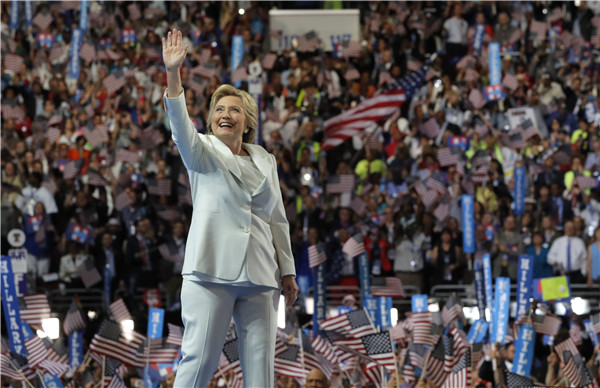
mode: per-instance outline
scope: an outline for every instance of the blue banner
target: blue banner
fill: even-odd
[[[584,327],[586,331],[590,337],[592,341],[594,346],[599,345],[598,334],[595,333],[593,327],[593,323],[589,320],[591,319],[585,319],[587,320],[583,320]]]
[[[89,15],[88,17],[89,4],[89,0],[81,0],[80,13],[80,17],[79,30],[80,28],[82,34],[86,34],[88,29]]]
[[[361,296],[364,302],[366,296],[370,296],[370,274],[368,258],[366,252],[364,252],[358,256],[359,276],[359,280],[361,291]]]
[[[83,331],[73,331],[68,338],[69,348],[68,346],[69,352],[69,364],[73,367],[77,367],[81,365],[83,361]]]
[[[342,315],[347,313],[353,310],[353,307],[349,306],[341,305],[343,306],[338,306],[338,315]]]
[[[19,14],[18,16],[20,3],[18,0],[13,0],[11,1],[10,14],[10,27],[12,30],[16,30],[19,26]]]
[[[374,297],[370,295],[367,295],[363,300],[363,305],[369,315],[372,322],[373,322],[376,327],[378,326],[376,322],[377,320],[378,303],[377,298]]]
[[[514,215],[518,216],[523,214],[525,210],[526,184],[526,172],[524,167],[515,167],[514,172],[514,204]]]
[[[475,237],[474,214],[474,200],[472,195],[466,194],[462,196],[461,204],[462,212],[462,219],[463,241],[463,249],[464,253],[475,253]]]
[[[80,67],[80,60],[79,51],[81,46],[82,40],[82,34],[80,29],[77,28],[72,30],[72,37],[70,53],[69,68],[69,77],[75,79],[79,79]]]
[[[532,257],[525,255],[520,255],[518,264],[517,289],[517,308],[515,321],[522,316],[525,316],[529,310],[532,285],[533,265],[533,261]]]
[[[475,262],[474,277],[475,288],[477,304],[479,313],[480,319],[485,320],[485,312],[486,304],[484,283],[483,266],[482,262],[478,260]]]
[[[512,372],[524,376],[529,377],[530,375],[533,358],[534,347],[535,345],[535,327],[526,325],[520,325],[519,330],[518,338],[516,341]]]
[[[485,333],[487,332],[489,323],[482,319],[480,319],[473,322],[467,335],[467,338],[471,344],[475,343],[482,342],[485,337]]]
[[[326,319],[326,287],[324,275],[325,268],[324,270],[325,263],[323,263],[313,269],[314,300],[313,319],[313,336],[316,336],[319,332],[320,323]],[[351,306],[339,306],[342,307],[347,307],[351,310]]]
[[[23,248],[17,249],[10,249],[9,254],[11,258],[12,271],[13,271],[16,293],[17,297],[21,297],[28,294],[27,273],[27,258],[28,254],[27,250]]]
[[[147,335],[149,339],[153,339],[162,338],[163,331],[164,317],[164,309],[156,308],[151,308],[149,311],[148,324],[147,331]]]
[[[493,300],[494,302],[493,291],[492,268],[490,255],[489,253],[484,255],[482,259],[483,265],[484,286],[485,290],[486,303],[486,307],[491,311],[493,308]],[[481,318],[485,319],[485,315]]]
[[[485,35],[485,25],[479,24],[475,26],[475,32],[473,40],[472,49],[477,51],[481,51],[482,46],[484,37]]]
[[[2,293],[2,303],[4,310],[4,316],[8,332],[9,342],[12,351],[26,356],[27,354],[24,344],[24,335],[22,329],[23,326],[20,315],[20,309],[15,286],[11,260],[11,256],[1,256],[0,261],[0,271],[2,279],[1,285]]]
[[[232,40],[231,59],[231,73],[232,77],[242,60],[243,56],[243,48],[244,40],[242,35],[234,35]],[[241,82],[237,81],[239,82],[235,82],[235,87],[238,88],[241,86]]]
[[[488,45],[489,57],[489,85],[496,85],[501,84],[501,71],[500,42],[492,42]]]
[[[25,20],[26,26],[32,26],[33,14],[33,8],[31,0],[25,0],[24,2]]]
[[[495,302],[492,317],[492,332],[490,342],[504,345],[507,329],[509,314],[510,292],[510,278],[500,277],[496,279],[496,285]]]
[[[428,295],[426,294],[420,294],[416,295],[411,296],[412,313],[423,312],[427,312],[428,310]]]
[[[378,307],[377,312],[377,324],[380,328],[382,330],[388,327],[392,327],[391,321],[392,297],[376,297]]]
[[[50,375],[49,373],[45,373],[42,377],[43,377],[43,386],[46,388],[62,388],[64,387],[60,379],[56,376]]]

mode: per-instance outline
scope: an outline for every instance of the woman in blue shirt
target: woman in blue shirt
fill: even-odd
[[[594,282],[598,283],[600,276],[600,227],[597,227],[594,232],[594,237],[588,248],[587,276],[587,282],[588,286],[592,286]]]
[[[549,248],[544,246],[544,237],[542,233],[537,229],[532,236],[532,240],[533,244],[528,246],[526,249],[526,254],[533,258],[534,267],[533,268],[533,279],[549,277],[553,276],[553,268],[547,262],[547,257]]]

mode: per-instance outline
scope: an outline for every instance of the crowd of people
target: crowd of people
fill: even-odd
[[[242,13],[234,2],[102,2],[90,2],[88,30],[84,33],[78,78],[70,78],[72,34],[79,24],[79,2],[59,2],[35,4],[32,24],[11,25],[11,2],[2,2],[2,255],[8,252],[7,232],[17,227],[26,233],[28,293],[46,289],[42,275],[58,273],[60,288],[105,287],[102,281],[87,285],[79,268],[92,261],[101,277],[111,277],[106,303],[158,286],[167,297],[167,308],[177,312],[186,237],[192,211],[188,176],[170,134],[169,121],[161,101],[166,84],[159,41],[173,25],[183,31],[191,50],[181,72],[189,114],[199,132],[206,133],[208,102],[219,85],[239,81],[242,89],[248,88],[247,75],[232,80],[231,43],[234,35],[244,36],[242,68],[275,52],[275,61],[264,66],[259,77],[263,84],[259,141],[276,157],[301,292],[307,296],[312,281],[308,247],[320,243],[326,254],[327,285],[358,285],[358,262],[341,249],[351,236],[362,235],[372,276],[396,276],[423,294],[441,284],[472,284],[474,263],[485,253],[491,253],[494,276],[507,276],[516,282],[518,256],[525,253],[534,257],[534,279],[565,273],[574,283],[596,285],[600,277],[600,192],[596,189],[600,172],[600,100],[600,8],[596,2],[487,2],[479,3],[405,2],[315,3],[315,7],[360,8],[360,51],[350,58],[320,49],[304,51],[298,46],[276,50],[270,48],[269,8],[311,6],[305,3],[251,2]],[[354,107],[423,65],[429,66],[426,79],[392,116],[330,149],[326,121]],[[489,84],[488,43],[500,42],[503,98],[485,100],[480,90]],[[462,253],[461,194],[474,195],[475,254]],[[515,212],[515,168],[525,167],[527,185],[524,212]],[[515,124],[509,111],[516,108],[528,109],[530,129]],[[350,188],[333,191],[333,185],[352,175]],[[484,37],[474,48],[474,37],[482,24]],[[423,128],[433,118],[438,130],[432,133]]]

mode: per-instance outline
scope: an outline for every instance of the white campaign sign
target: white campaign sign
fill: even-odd
[[[280,31],[281,34],[279,38],[270,35],[270,45],[271,51],[277,51],[291,48],[293,40],[311,31],[315,31],[319,37],[323,42],[326,51],[332,51],[336,44],[340,43],[345,40],[352,40],[357,41],[361,40],[360,31],[359,10],[269,10],[270,24],[271,31]]]

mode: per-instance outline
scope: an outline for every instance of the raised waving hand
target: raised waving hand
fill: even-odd
[[[186,56],[189,45],[182,47],[182,33],[176,29],[168,32],[167,38],[162,38],[163,59],[167,73],[168,72],[178,71]]]

